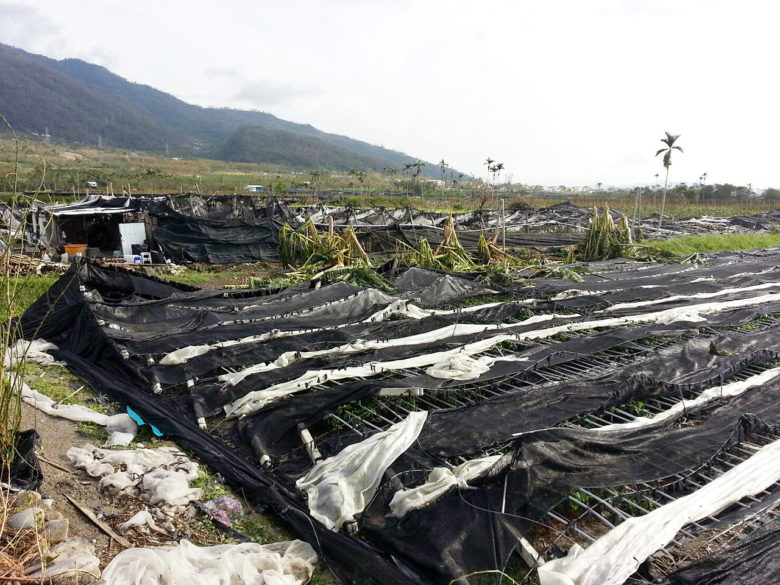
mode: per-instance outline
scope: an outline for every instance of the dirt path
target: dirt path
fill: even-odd
[[[123,513],[122,507],[112,497],[101,494],[98,490],[96,479],[88,477],[85,473],[75,470],[68,472],[48,462],[54,463],[66,469],[71,469],[71,465],[65,454],[71,446],[81,446],[90,442],[96,446],[101,446],[103,440],[90,437],[80,432],[77,424],[71,421],[50,416],[23,403],[21,429],[36,429],[42,440],[37,450],[40,456],[44,479],[39,491],[43,496],[54,500],[53,508],[69,520],[69,538],[84,538],[94,542],[101,570],[122,548],[89,520],[68,501],[67,495],[77,500],[96,513],[100,517]],[[251,513],[247,507],[248,517],[253,520],[245,525],[253,529],[247,536],[261,542],[271,542],[296,538],[289,528],[272,516]],[[333,585],[339,583],[329,570],[320,564],[311,583],[318,585]],[[205,533],[206,540],[213,538],[214,542],[198,542],[199,538],[192,539],[197,545],[224,544],[224,538],[217,532]],[[136,546],[150,546],[150,543],[137,542]]]
[[[101,569],[111,557],[121,550],[116,543],[111,544],[111,539],[90,521],[67,500],[66,494],[79,501],[90,509],[109,510],[113,507],[110,498],[102,496],[96,488],[96,483],[77,471],[70,473],[57,468],[42,460],[41,464],[45,480],[39,489],[43,496],[54,499],[54,509],[62,513],[69,521],[70,535],[85,538],[95,542],[97,556],[101,559]],[[72,446],[80,446],[90,440],[79,432],[76,424],[70,421],[49,416],[23,403],[21,429],[35,428],[42,439],[38,451],[46,459],[69,469],[70,463],[65,455],[66,451]]]

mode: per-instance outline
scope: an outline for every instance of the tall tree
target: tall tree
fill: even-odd
[[[438,164],[440,171],[441,171],[442,181],[444,180],[446,171],[449,167],[449,165],[443,160],[445,159],[441,159]]]
[[[657,156],[663,153],[663,164],[665,168],[665,182],[662,200],[662,204],[657,231],[660,231],[662,224],[665,208],[665,204],[668,188],[669,169],[670,169],[672,162],[672,154],[673,150],[677,150],[682,153],[683,151],[681,147],[675,144],[680,136],[679,134],[675,135],[665,131],[665,137],[661,139],[665,146],[656,152],[656,157]]]
[[[491,173],[492,169],[492,164],[496,161],[488,156],[484,164],[487,166],[488,172],[488,182],[489,180],[489,174]]]
[[[502,170],[503,171],[504,169],[504,164],[502,163],[497,163],[495,166],[497,180],[500,180],[500,175]]]
[[[705,185],[708,173],[704,172],[699,178],[699,191],[698,200],[700,204],[702,199],[702,194],[704,186]]]

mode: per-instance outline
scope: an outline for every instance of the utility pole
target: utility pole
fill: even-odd
[[[501,210],[502,232],[502,247],[504,252],[506,252],[506,227],[505,204],[505,199],[503,196],[501,199]]]

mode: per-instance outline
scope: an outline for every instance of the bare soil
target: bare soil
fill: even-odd
[[[83,434],[75,422],[50,416],[23,403],[21,429],[35,429],[42,438],[37,450],[42,467],[44,478],[39,490],[43,497],[54,499],[53,508],[69,520],[69,538],[83,538],[94,542],[101,570],[123,549],[66,499],[66,495],[78,501],[115,529],[117,524],[125,520],[141,508],[140,503],[112,497],[99,493],[97,480],[78,470],[66,471],[72,469],[65,452],[71,447],[91,443],[99,447],[103,440]],[[241,501],[247,513],[245,524],[253,530],[246,535],[261,543],[292,539],[296,536],[276,517],[252,512],[246,501]],[[207,526],[197,519],[192,519],[181,527],[187,538],[195,544],[205,546],[227,543],[227,535]],[[169,543],[145,536],[129,533],[124,535],[137,547],[156,546]],[[327,568],[320,564],[311,583],[329,585],[339,582]]]
[[[95,481],[78,471],[66,472],[48,463],[46,459],[68,469],[72,466],[64,453],[72,446],[81,446],[89,439],[81,434],[74,422],[49,416],[23,403],[21,429],[35,428],[42,439],[37,452],[45,457],[41,461],[44,478],[39,490],[43,496],[54,499],[53,508],[61,513],[69,520],[70,532],[69,537],[79,537],[94,541],[97,555],[101,560],[101,569],[111,557],[121,550],[109,537],[90,521],[67,500],[66,494],[77,500],[90,509],[111,510],[112,501],[98,493]]]

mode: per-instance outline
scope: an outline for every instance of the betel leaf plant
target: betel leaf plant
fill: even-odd
[[[665,179],[662,202],[657,231],[660,231],[665,211],[665,206],[668,190],[669,171],[672,164],[672,154],[675,149],[682,153],[683,148],[675,143],[679,138],[681,134],[672,134],[666,130],[665,137],[660,140],[665,146],[657,151],[655,156],[663,155],[663,165],[665,169]]]

